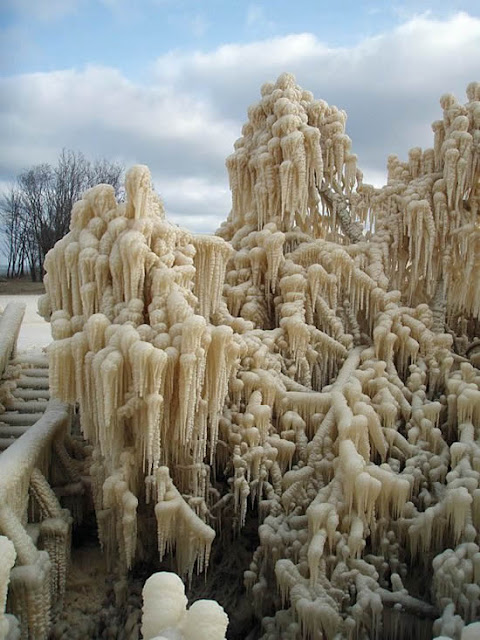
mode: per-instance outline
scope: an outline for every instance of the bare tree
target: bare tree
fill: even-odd
[[[4,236],[3,235],[2,249],[8,260],[7,267],[7,276],[19,275],[23,275],[26,259],[26,247],[25,236],[23,232],[21,199],[19,189],[13,186],[8,194],[2,196],[0,204],[0,210],[2,211]]]
[[[48,164],[41,164],[22,171],[17,178],[15,185],[0,199],[0,216],[2,220],[5,237],[3,248],[8,260],[7,275],[11,277],[23,275],[28,270],[33,281],[42,277],[44,259],[46,254],[68,231],[72,207],[86,189],[100,183],[113,185],[117,197],[121,196],[123,168],[120,164],[103,159],[91,163],[82,153],[63,149],[55,167]]]

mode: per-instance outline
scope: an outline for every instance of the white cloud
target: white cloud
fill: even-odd
[[[427,15],[417,16],[390,32],[365,39],[353,47],[333,48],[327,46],[312,33],[290,35],[246,44],[228,44],[209,52],[179,53],[163,55],[157,62],[157,78],[173,87],[188,87],[190,92],[205,96],[214,103],[220,116],[244,120],[246,105],[258,99],[261,83],[273,80],[285,70],[295,73],[298,83],[320,97],[345,109],[349,116],[348,129],[361,162],[377,170],[383,170],[386,157],[391,151],[405,155],[410,146],[431,144],[430,122],[439,117],[438,99],[444,92],[453,92],[462,101],[466,85],[479,74],[478,53],[480,49],[480,20],[462,12],[444,20],[435,19]]]
[[[125,149],[125,155],[139,155],[144,148],[150,155],[155,149],[160,156],[166,147],[175,157],[175,146],[180,151],[187,147],[192,155],[200,154],[203,159],[205,151],[217,160],[223,159],[229,150],[228,138],[233,137],[234,131],[227,123],[217,121],[209,106],[191,95],[173,92],[160,86],[144,87],[132,83],[113,68],[89,67],[83,71],[72,70],[24,75],[0,81],[1,90],[0,107],[3,113],[1,127],[4,141],[16,148],[29,139],[34,147],[41,141],[62,141],[65,146],[83,141],[102,152],[101,142],[108,142],[104,152]],[[0,162],[8,162],[8,153],[0,154]]]
[[[196,231],[212,231],[218,228],[228,213],[231,204],[230,193],[227,185],[203,178],[194,177],[165,179],[157,179],[153,175],[153,182],[164,203],[169,219],[183,227]]]
[[[240,132],[249,104],[259,99],[261,85],[287,70],[296,73],[298,83],[320,97],[346,110],[349,115],[347,127],[366,179],[379,184],[384,175],[387,154],[394,152],[406,157],[409,147],[432,145],[431,122],[442,115],[437,102],[441,94],[452,91],[463,101],[466,83],[478,78],[478,52],[480,48],[480,20],[462,13],[441,21],[427,15],[415,17],[390,32],[366,39],[351,48],[330,48],[310,32],[268,39],[245,44],[228,44],[208,52],[170,52],[157,60],[147,86],[135,83],[115,69],[100,67],[24,75],[0,80],[0,179],[9,180],[21,169],[38,162],[54,161],[62,147],[82,150],[87,156],[120,159],[127,165],[137,162],[150,165],[157,189],[164,197],[167,211],[183,224],[194,222],[195,229],[213,230],[230,210],[227,175],[223,164]]]
[[[258,77],[267,74],[277,75],[287,68],[303,77],[320,90],[328,88],[326,81],[336,90],[367,90],[373,87],[391,93],[407,88],[435,88],[441,79],[448,83],[451,77],[463,77],[466,71],[478,71],[478,48],[480,37],[480,20],[461,13],[445,21],[436,20],[427,16],[418,16],[388,33],[364,40],[352,48],[330,48],[311,33],[296,34],[245,44],[226,44],[208,53],[198,52],[181,54],[177,50],[157,59],[158,77],[195,89],[206,85],[215,87],[225,81],[225,77],[234,78],[229,89],[236,93],[246,84],[258,87]]]
[[[228,189],[225,183],[224,161],[239,130],[227,120],[218,120],[210,106],[185,92],[173,92],[160,86],[144,87],[131,83],[115,69],[90,67],[82,71],[73,70],[31,74],[0,80],[0,133],[3,143],[0,152],[0,176],[10,180],[25,167],[42,162],[55,162],[62,147],[81,150],[90,157],[104,157],[121,160],[127,166],[137,163],[147,163],[151,168],[157,190],[164,195],[167,207],[181,214],[201,215],[204,210],[209,216],[210,231],[217,226],[211,220],[226,217],[229,205]]]

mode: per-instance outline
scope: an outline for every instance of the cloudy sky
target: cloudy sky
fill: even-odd
[[[0,188],[5,188],[22,169],[42,162],[55,162],[62,147],[80,151],[92,159],[103,157],[120,161],[127,167],[135,163],[148,164],[171,220],[196,231],[213,231],[230,211],[230,198],[225,162],[246,118],[247,107],[259,98],[261,85],[287,70],[295,74],[299,85],[348,112],[347,129],[367,180],[379,185],[383,182],[387,155],[394,152],[405,158],[410,146],[431,146],[431,122],[440,117],[438,98],[449,91],[464,102],[467,83],[480,78],[480,2],[474,0],[323,1],[279,0],[256,2],[229,0],[0,0]]]

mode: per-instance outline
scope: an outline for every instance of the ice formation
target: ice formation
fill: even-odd
[[[228,617],[221,607],[217,602],[209,600],[199,600],[194,602],[187,611],[187,600],[183,583],[176,573],[158,572],[149,577],[145,583],[143,590],[143,608],[142,635],[145,640],[158,640],[162,638],[166,640],[225,640],[225,634],[228,624]]]
[[[346,113],[300,89],[292,75],[282,74],[275,84],[265,84],[228,162],[233,209],[216,236],[196,236],[167,222],[145,166],[132,167],[126,178],[127,203],[117,204],[112,189],[102,184],[88,191],[73,209],[70,231],[47,256],[42,315],[51,319],[50,380],[52,394],[69,403],[78,402],[83,434],[94,446],[90,471],[101,542],[109,560],[125,571],[138,559],[149,557],[155,537],[159,556],[175,550],[178,572],[187,577],[208,567],[211,543],[229,527],[241,530],[249,510],[258,513],[260,543],[245,574],[245,585],[263,625],[263,639],[333,638],[470,638],[480,613],[480,371],[475,368],[480,321],[480,83],[469,84],[465,106],[450,95],[442,96],[443,118],[433,124],[433,149],[412,149],[407,162],[389,156],[387,185],[379,190],[365,184],[345,128]]]

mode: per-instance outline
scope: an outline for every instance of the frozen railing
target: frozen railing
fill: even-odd
[[[66,570],[70,547],[70,536],[72,520],[69,512],[62,508],[49,483],[53,462],[57,466],[64,450],[63,440],[69,429],[71,411],[69,405],[54,399],[48,402],[45,413],[6,449],[0,456],[0,535],[6,536],[14,546],[16,558],[15,566],[9,571],[2,571],[0,577],[0,593],[5,594],[8,583],[8,609],[19,619],[21,638],[47,640],[51,618],[51,607],[54,601],[62,597],[65,586]],[[4,374],[9,363],[16,354],[16,345],[26,305],[22,303],[10,303],[0,317],[0,377]],[[4,618],[2,604],[0,637],[4,637],[5,625],[16,618]],[[28,522],[33,516],[34,523]]]
[[[68,557],[70,552],[70,536],[72,519],[68,511],[62,509],[47,480],[55,441],[61,441],[69,426],[70,414],[69,406],[56,400],[50,400],[44,415],[0,455],[0,532],[13,542],[17,558],[15,567],[10,571],[9,598],[9,609],[19,619],[22,638],[34,638],[44,640],[48,637],[51,619],[51,607],[55,599],[61,598],[64,592]],[[33,527],[28,525],[29,499],[34,496],[41,522]],[[37,540],[41,540],[42,551],[37,546]]]
[[[53,438],[62,436],[68,426],[70,417],[69,406],[57,400],[50,400],[42,417],[33,425],[5,451],[0,455],[0,530],[11,539],[17,548],[15,537],[10,535],[7,530],[8,526],[2,515],[6,509],[20,523],[24,522],[28,505],[30,481],[33,469],[41,468],[47,476]],[[16,551],[19,558],[23,564],[22,553],[31,548],[31,541],[25,531],[30,543],[26,539]],[[33,556],[28,552],[25,561],[36,555],[36,547]]]
[[[14,357],[16,353],[16,348],[17,340],[26,307],[25,303],[9,303],[0,317],[0,377],[4,372],[6,367],[10,359]]]

